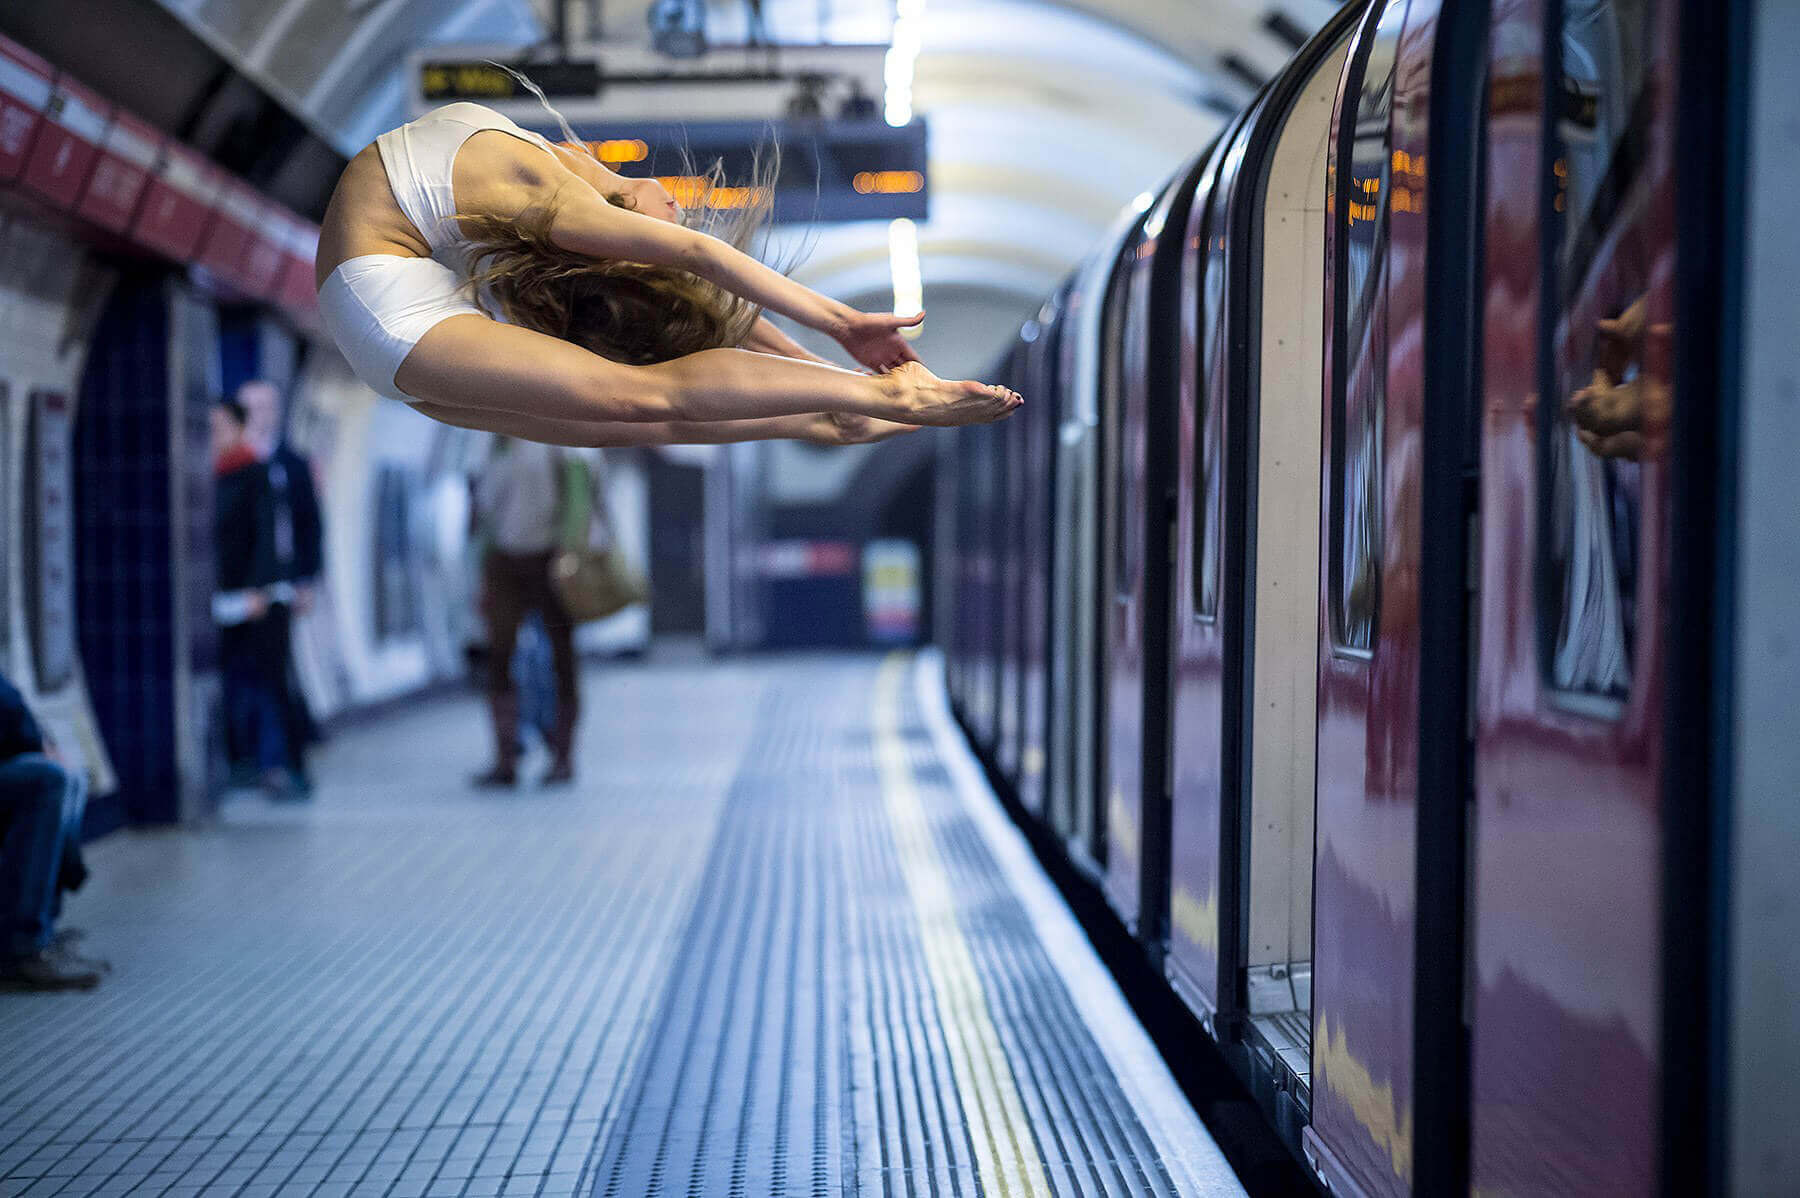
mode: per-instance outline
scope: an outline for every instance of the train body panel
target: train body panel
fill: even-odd
[[[1074,276],[1060,320],[1059,373],[1063,383],[1053,465],[1053,520],[1063,539],[1052,565],[1050,687],[1051,716],[1050,803],[1053,827],[1067,844],[1078,867],[1097,874],[1106,856],[1106,825],[1097,797],[1099,696],[1098,642],[1102,508],[1100,499],[1101,451],[1100,344],[1105,297],[1122,249],[1143,219],[1143,209],[1133,206],[1122,213],[1105,239]]]
[[[1051,504],[1055,486],[1053,474],[1058,413],[1056,378],[1062,331],[1060,318],[1063,295],[1059,292],[1038,313],[1035,337],[1029,345],[1019,380],[1029,406],[1015,417],[1021,424],[1021,457],[1025,484],[1018,518],[1022,548],[1018,701],[1019,705],[1019,746],[1015,780],[1022,804],[1031,812],[1043,813],[1047,799],[1050,713],[1049,707],[1050,595],[1055,549]]]
[[[1180,190],[1175,184],[1158,199],[1126,247],[1109,289],[1102,391],[1104,461],[1101,614],[1101,781],[1108,850],[1105,864],[1106,894],[1130,928],[1149,939],[1158,937],[1157,919],[1144,899],[1154,887],[1157,870],[1152,857],[1166,841],[1158,764],[1165,713],[1156,703],[1162,634],[1157,615],[1167,609],[1162,587],[1167,562],[1160,562],[1172,397],[1151,378],[1153,359],[1170,351],[1156,320],[1161,312],[1151,303],[1156,274],[1175,257],[1168,221]]]
[[[995,758],[1000,771],[1016,786],[1019,765],[1022,709],[1023,607],[1023,578],[1026,550],[1023,523],[1018,517],[1024,508],[1026,488],[1024,439],[1028,428],[1022,419],[1009,419],[998,428],[998,459],[1001,469],[1001,506],[995,528],[997,561],[996,594],[997,599]],[[1020,383],[1029,344],[1016,347],[1005,373],[1010,384]]]
[[[1165,967],[1185,998],[1205,1018],[1228,1006],[1220,979],[1223,830],[1220,788],[1223,743],[1221,682],[1223,661],[1218,635],[1216,597],[1219,505],[1223,497],[1217,472],[1223,429],[1222,413],[1214,400],[1208,366],[1222,354],[1222,324],[1213,318],[1223,294],[1222,252],[1216,265],[1211,225],[1220,212],[1218,178],[1222,147],[1199,182],[1184,239],[1176,430],[1177,460],[1171,651],[1171,867],[1169,952]],[[1228,147],[1242,129],[1235,126],[1221,142]]]
[[[1523,87],[1490,124],[1488,177],[1548,179],[1547,203],[1512,203],[1499,186],[1488,194],[1479,663],[1477,680],[1474,991],[1472,1005],[1472,1183],[1487,1190],[1640,1193],[1654,1188],[1659,1098],[1661,835],[1665,596],[1683,583],[1668,576],[1669,428],[1650,426],[1631,453],[1579,437],[1570,407],[1613,387],[1642,389],[1661,412],[1699,396],[1671,395],[1676,241],[1674,221],[1675,5],[1606,6],[1517,2],[1496,6],[1494,84],[1545,76],[1562,79],[1560,106],[1547,120],[1542,92]]]
[[[1390,117],[1407,0],[1385,0],[1371,12],[1349,57],[1334,123],[1333,189],[1327,230],[1330,273],[1322,533],[1317,756],[1312,1121],[1308,1136],[1332,1176],[1369,1193],[1405,1193],[1410,1185],[1413,1153],[1413,945],[1417,798],[1413,784],[1417,749],[1417,530],[1394,500],[1415,487],[1420,435],[1417,390],[1395,376],[1389,354],[1398,342],[1389,321],[1390,273],[1419,263],[1396,261],[1390,234]]]

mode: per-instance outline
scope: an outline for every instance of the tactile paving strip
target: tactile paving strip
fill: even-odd
[[[832,707],[816,691],[816,686],[780,688],[763,703],[753,750],[731,791],[648,1041],[625,1093],[624,1114],[599,1146],[592,1172],[593,1194],[616,1198],[672,1194],[748,1196],[833,1193],[840,1168],[842,1091],[840,929],[844,884],[836,843],[838,818],[832,767],[836,755],[817,714]]]
[[[897,661],[872,678],[868,665],[815,670],[766,699],[757,744],[729,798],[652,1032],[627,1093],[628,1114],[596,1150],[590,1181],[595,1198],[678,1195],[989,1195],[1174,1195],[1180,1190],[1118,1084],[933,753]]]

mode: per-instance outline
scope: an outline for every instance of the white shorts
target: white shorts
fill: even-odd
[[[487,315],[469,296],[462,275],[435,259],[386,255],[363,255],[344,260],[327,279],[319,293],[320,312],[327,329],[358,378],[378,393],[410,403],[416,399],[398,390],[394,380],[398,368],[424,334],[445,318],[464,314]]]

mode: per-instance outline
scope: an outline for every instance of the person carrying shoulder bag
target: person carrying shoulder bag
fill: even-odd
[[[602,619],[649,597],[645,581],[625,556],[611,515],[603,470],[591,470],[583,458],[556,451],[564,462],[560,551],[551,564],[552,584],[563,607],[575,622]]]
[[[534,611],[539,614],[550,648],[556,693],[556,716],[548,739],[553,764],[541,781],[546,787],[574,782],[574,738],[580,710],[579,681],[573,638],[576,617],[566,609],[553,582],[553,564],[578,537],[585,541],[592,514],[585,465],[547,445],[498,437],[475,483],[475,503],[479,533],[485,545],[482,560],[482,608],[488,627],[491,667],[487,672],[487,687],[494,734],[494,762],[473,780],[480,787],[511,788],[518,783],[520,696],[510,668],[522,622]]]

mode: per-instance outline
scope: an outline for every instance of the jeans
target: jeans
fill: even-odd
[[[240,659],[225,663],[224,690],[229,743],[234,765],[253,766],[260,773],[287,766],[289,757],[285,723],[280,703],[259,663]]]
[[[86,775],[81,771],[64,769],[66,783],[62,815],[62,837],[52,903],[52,923],[61,916],[63,892],[80,888],[89,875],[81,850],[81,832],[88,795]]]
[[[0,950],[17,957],[44,950],[50,943],[71,789],[70,774],[42,754],[24,754],[0,764],[0,817],[4,817],[4,837],[0,841],[0,934],[5,941]]]
[[[549,647],[556,692],[556,719],[548,737],[550,752],[558,765],[569,765],[573,749],[573,735],[579,711],[578,668],[573,647],[573,627],[550,583],[551,551],[519,555],[490,549],[484,561],[484,611],[487,618],[490,650],[489,695],[495,734],[497,764],[509,769],[519,754],[520,698],[511,667],[521,625],[529,612],[538,612]]]
[[[291,677],[292,641],[291,613],[287,604],[277,603],[261,618],[221,629],[220,648],[223,665],[228,758],[235,767],[253,767],[262,774],[282,767],[304,776],[305,748],[313,727]]]

